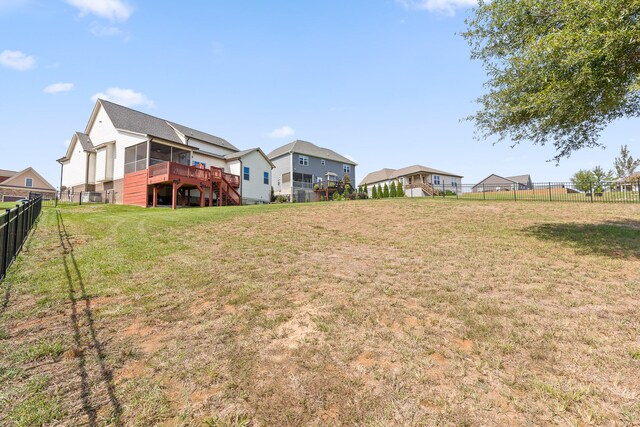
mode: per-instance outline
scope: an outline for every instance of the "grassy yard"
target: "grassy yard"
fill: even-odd
[[[56,425],[279,426],[324,425],[401,426],[436,425],[639,425],[640,415],[640,205],[486,202],[421,199],[388,200],[177,210],[105,206],[47,209],[0,290],[0,426]]]

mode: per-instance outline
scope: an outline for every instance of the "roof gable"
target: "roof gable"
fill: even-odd
[[[45,179],[31,167],[28,167],[18,172],[8,179],[2,182],[0,185],[4,185],[18,187],[25,187],[24,181],[20,179],[25,177],[25,175],[32,174],[44,183],[46,188],[55,191],[55,188]],[[29,186],[25,188],[30,188]]]
[[[339,154],[332,150],[322,147],[320,147],[310,142],[301,140],[297,140],[287,144],[286,144],[272,151],[268,156],[270,159],[274,159],[283,155],[295,153],[311,156],[357,166],[357,163]]]
[[[241,158],[255,151],[257,151],[269,164],[272,168],[275,168],[275,166],[263,151],[258,147],[250,149],[249,149],[237,152],[223,156],[226,160],[233,160]]]

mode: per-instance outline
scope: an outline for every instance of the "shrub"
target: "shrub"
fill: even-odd
[[[387,184],[385,183],[383,191],[383,197],[385,198],[389,198],[390,194],[389,193],[389,188]]]
[[[403,186],[402,182],[398,181],[397,186],[397,197],[404,197],[405,195]]]
[[[390,196],[390,197],[394,198],[397,197],[397,193],[395,181],[392,181],[390,187],[390,192],[389,190]]]
[[[372,199],[375,199],[379,198],[377,196],[377,191],[376,186],[373,186],[372,191]]]
[[[338,201],[342,199],[342,198],[338,191],[334,192],[332,197],[334,201]]]
[[[360,199],[368,199],[368,194],[365,192],[360,192],[359,194],[358,192],[357,198]]]
[[[279,195],[275,197],[275,203],[284,203],[289,201],[287,196],[283,195]]]
[[[314,184],[313,188],[314,190],[318,190],[319,188],[319,184],[315,183],[317,184]]]
[[[383,192],[382,188],[379,183],[377,187],[377,198],[380,199],[383,197]]]
[[[363,191],[365,192],[363,193],[366,193],[368,197],[368,188],[366,183],[365,183]]]

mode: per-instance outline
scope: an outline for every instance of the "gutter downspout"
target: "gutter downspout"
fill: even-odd
[[[242,205],[243,198],[244,176],[243,165],[242,160],[243,159],[239,158],[240,166],[240,171],[242,175],[241,177],[240,196],[240,205]]]
[[[89,152],[87,152],[86,168],[85,177],[85,191],[89,191],[87,190],[89,174],[90,158],[91,153]]]

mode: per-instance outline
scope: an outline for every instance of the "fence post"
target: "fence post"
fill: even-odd
[[[486,200],[486,196],[485,185],[483,182],[483,192],[482,190],[483,196],[483,200]]]
[[[79,196],[79,204],[81,207],[82,203],[82,191],[80,191]]]
[[[517,201],[517,192],[519,185],[520,184],[513,184],[514,194],[514,201]]]
[[[640,179],[638,179],[637,184],[638,196],[638,200],[640,203]]]
[[[593,203],[593,184],[594,183],[590,182],[590,195],[591,203]]]
[[[3,240],[3,252],[1,255],[1,259],[2,263],[0,271],[2,274],[0,277],[1,278],[6,274],[8,254],[9,250],[8,246],[9,238],[9,232],[11,209],[5,209],[5,222]]]
[[[443,198],[445,198],[445,187],[444,178],[442,184],[443,191],[442,189],[443,194]]]
[[[551,182],[548,183],[549,195],[549,201],[552,201],[552,195],[551,186]]]

